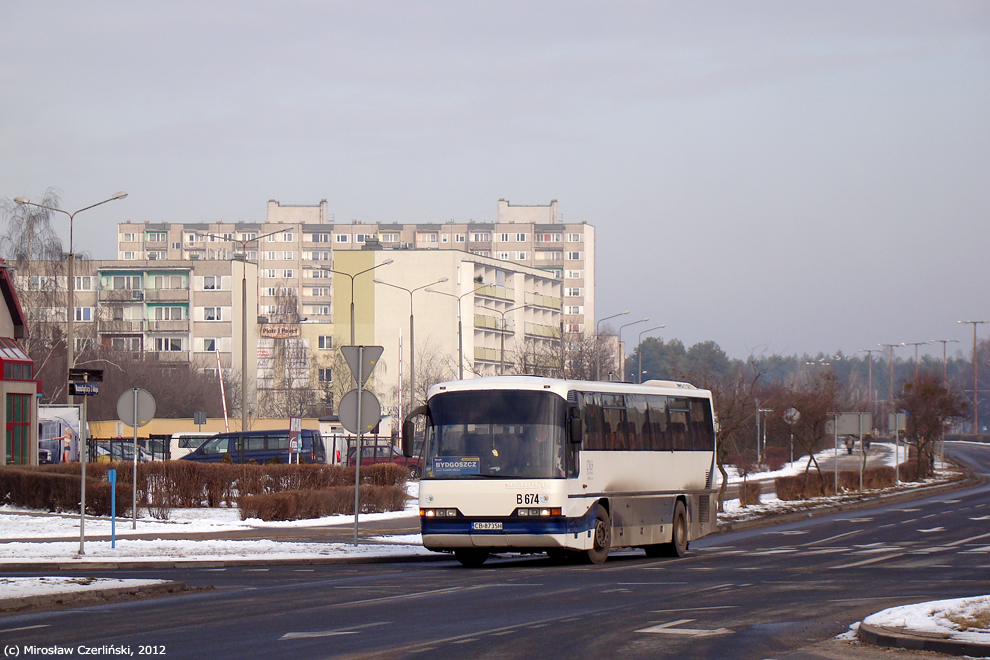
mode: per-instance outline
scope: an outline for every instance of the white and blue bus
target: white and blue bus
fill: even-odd
[[[685,383],[652,380],[641,385],[553,379],[528,376],[502,376],[440,383],[430,388],[426,405],[414,410],[403,425],[403,450],[411,455],[417,417],[426,416],[420,499],[421,528],[424,547],[433,551],[450,552],[465,566],[479,566],[494,552],[544,553],[559,559],[578,554],[595,563],[603,563],[612,547],[644,548],[648,556],[684,556],[690,541],[712,532],[715,527],[715,434],[711,392]]]

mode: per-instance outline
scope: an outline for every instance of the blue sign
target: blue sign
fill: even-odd
[[[93,382],[76,382],[74,383],[69,383],[69,395],[80,396],[88,396],[97,395],[99,392],[99,383]]]
[[[433,460],[433,476],[446,476],[475,475],[480,474],[480,457],[435,457]]]

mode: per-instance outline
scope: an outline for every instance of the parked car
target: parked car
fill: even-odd
[[[362,446],[362,466],[391,462],[408,467],[411,479],[419,479],[422,473],[422,458],[418,456],[406,457],[395,447],[390,444],[384,445]],[[348,466],[355,466],[354,455],[356,450],[352,447],[348,454]]]
[[[228,454],[234,463],[246,463],[252,460],[259,464],[270,462],[276,455],[282,463],[290,463],[289,444],[289,429],[280,430],[219,433],[203,442],[196,450],[179,459],[206,462],[221,462],[224,456]],[[300,433],[301,446],[300,455],[300,462],[311,463],[326,463],[325,448],[319,430],[302,429]]]
[[[96,445],[96,462],[104,463],[113,462],[134,462],[134,448],[132,442],[112,442],[110,443],[101,443]],[[148,462],[153,460],[151,454],[138,446],[138,462]]]

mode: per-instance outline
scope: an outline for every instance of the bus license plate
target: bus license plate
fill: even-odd
[[[489,531],[500,531],[503,529],[502,522],[476,522],[472,523],[472,530]]]

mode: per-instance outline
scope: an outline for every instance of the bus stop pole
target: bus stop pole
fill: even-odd
[[[81,416],[78,435],[79,439],[79,447],[78,452],[81,465],[81,494],[80,517],[80,542],[78,554],[84,556],[85,530],[86,488],[86,464],[89,458],[87,425],[86,414],[86,404],[87,398],[82,396],[81,412]]]
[[[137,515],[137,490],[136,486],[137,472],[137,438],[138,416],[138,388],[132,388],[133,406],[133,453],[132,496],[132,529],[136,529]]]

